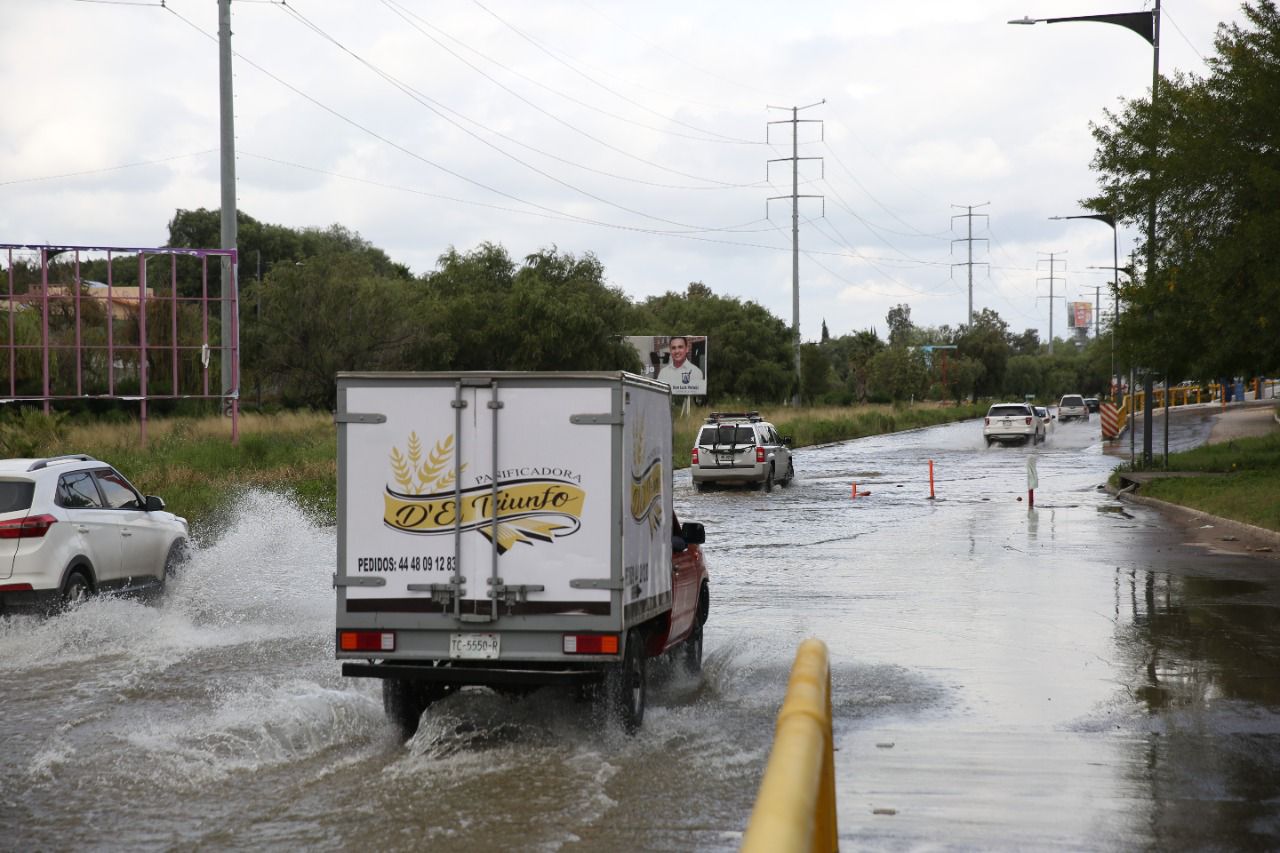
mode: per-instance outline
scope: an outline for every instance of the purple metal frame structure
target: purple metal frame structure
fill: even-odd
[[[238,290],[238,256],[236,250],[0,244],[7,261],[7,342],[5,346],[8,371],[7,396],[0,403],[42,401],[47,415],[54,401],[104,399],[140,402],[140,442],[146,446],[147,407],[150,400],[201,399],[221,400],[231,419],[231,441],[238,443],[240,371]],[[137,313],[137,344],[118,345],[115,325],[129,320],[115,317],[118,305],[133,298],[122,299],[114,293],[112,260],[119,255],[136,255],[138,264]],[[41,350],[42,394],[18,395],[18,356],[20,351]],[[106,253],[107,268],[105,296],[84,292],[80,266],[83,253]],[[51,386],[50,353],[69,350],[75,353],[75,393],[57,393]],[[23,293],[15,293],[14,252],[39,252],[40,282]],[[118,353],[137,350],[138,395],[118,394],[116,389]],[[168,342],[147,341],[147,304],[156,300],[169,305],[170,334]],[[50,259],[69,252],[74,253],[75,275],[68,292],[50,293]],[[53,342],[50,332],[50,306],[69,305],[74,313],[74,343]],[[83,304],[92,302],[102,303],[106,327],[105,344],[85,344]],[[200,296],[178,296],[178,258],[191,256],[200,260]],[[39,344],[19,344],[15,338],[16,315],[37,305],[41,313],[41,331]],[[155,256],[170,258],[168,294],[148,295],[146,261]],[[106,394],[86,393],[84,378],[85,355],[105,354]],[[210,393],[209,363],[214,352],[230,354],[231,379],[229,392]],[[158,393],[148,386],[148,355],[168,356],[172,379],[168,393]],[[210,305],[231,312],[231,340],[209,347]],[[187,343],[179,340],[179,316],[183,304],[198,306],[201,340]],[[201,366],[199,387],[193,391],[180,388],[180,356],[199,352]],[[209,258],[231,258],[230,294],[221,294],[220,262],[214,270],[215,295],[210,295]],[[220,325],[222,314],[214,312]]]

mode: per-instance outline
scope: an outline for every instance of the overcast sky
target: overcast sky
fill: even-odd
[[[701,281],[717,293],[753,300],[792,322],[791,203],[791,167],[791,137],[790,112],[767,107],[823,104],[800,112],[800,157],[801,200],[800,315],[803,338],[817,339],[824,318],[833,336],[874,326],[884,336],[888,308],[907,302],[917,325],[960,324],[967,317],[968,245],[973,261],[973,306],[994,308],[1014,329],[1049,329],[1049,252],[1057,253],[1053,331],[1065,336],[1066,302],[1105,293],[1112,256],[1112,230],[1098,221],[1054,222],[1047,217],[1082,213],[1077,202],[1095,191],[1089,121],[1150,89],[1153,51],[1141,36],[1096,22],[1009,27],[1008,19],[1149,10],[1143,0],[920,0],[904,5],[866,0],[797,3],[568,0],[288,0],[240,0],[232,4],[238,207],[262,222],[297,228],[341,223],[420,274],[433,269],[442,251],[500,242],[516,258],[545,247],[599,256],[611,283],[636,300]],[[0,0],[0,69],[5,114],[0,129],[0,243],[159,247],[176,210],[220,206],[217,10],[216,1]],[[1239,2],[1165,0],[1160,71],[1204,75],[1219,22],[1242,20]],[[1118,243],[1123,263],[1139,232],[1121,226]],[[968,205],[974,205],[973,244],[966,244]],[[242,277],[254,274],[251,256],[242,260]]]

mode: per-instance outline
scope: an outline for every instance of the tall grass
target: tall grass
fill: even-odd
[[[143,492],[162,496],[169,509],[188,518],[196,535],[211,532],[235,497],[246,488],[255,487],[286,492],[317,513],[322,520],[333,520],[336,502],[336,433],[330,413],[295,412],[273,415],[241,414],[239,444],[231,444],[229,419],[220,417],[180,418],[148,421],[147,446],[141,446],[138,422],[70,424],[61,423],[41,435],[41,441],[27,455],[44,456],[83,452],[113,464]]]

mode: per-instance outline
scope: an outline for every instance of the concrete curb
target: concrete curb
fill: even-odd
[[[1209,523],[1230,533],[1246,536],[1280,551],[1280,532],[1217,516],[1192,508],[1133,493],[1133,491],[1117,489],[1108,482],[1105,486],[1106,491],[1118,500],[1130,502],[1154,508],[1186,524],[1199,523]]]

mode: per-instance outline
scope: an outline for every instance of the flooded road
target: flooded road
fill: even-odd
[[[334,534],[279,497],[253,492],[240,502],[218,541],[204,545],[159,606],[100,599],[53,619],[0,619],[0,849],[734,850],[752,806],[795,648],[810,635],[829,644],[833,669],[839,827],[843,849],[994,849],[1277,848],[1280,838],[1280,560],[1223,555],[1191,544],[1150,509],[1119,504],[1098,488],[1117,461],[1097,440],[1097,420],[1058,426],[1038,448],[985,448],[973,422],[796,451],[797,481],[785,490],[693,492],[686,471],[677,474],[676,501],[681,518],[706,523],[714,597],[701,679],[673,672],[652,689],[644,729],[632,739],[592,718],[589,708],[551,690],[514,700],[470,689],[431,707],[416,738],[400,745],[383,717],[376,683],[341,679],[332,651]],[[1206,414],[1174,423],[1173,449],[1202,442],[1212,424]],[[1034,510],[1026,502],[1026,458],[1036,456],[1039,479]],[[928,460],[934,460],[936,500],[929,500]]]

